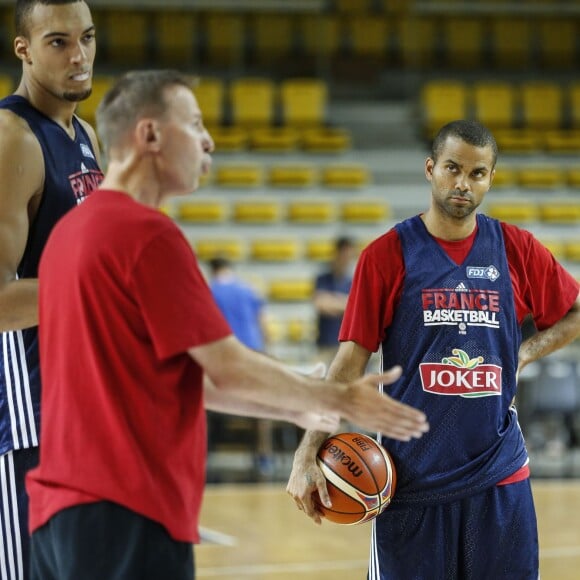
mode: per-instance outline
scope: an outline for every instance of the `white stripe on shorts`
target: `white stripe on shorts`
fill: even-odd
[[[1,496],[0,509],[0,580],[23,580],[23,558],[20,531],[20,525],[17,498],[13,451],[0,456],[0,492]]]

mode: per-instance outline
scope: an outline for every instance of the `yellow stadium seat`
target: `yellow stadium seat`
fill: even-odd
[[[556,69],[571,68],[576,66],[577,53],[576,44],[578,33],[578,21],[572,18],[566,19],[551,19],[542,19],[538,24],[538,40],[539,60],[541,65],[550,69]]]
[[[245,223],[252,223],[259,224],[274,223],[280,221],[282,214],[282,209],[279,203],[268,201],[257,200],[255,201],[242,201],[234,203],[233,214],[235,221]]]
[[[290,221],[298,223],[319,224],[332,222],[335,218],[335,208],[332,202],[321,201],[317,202],[313,201],[296,201],[288,204],[287,211],[287,216]]]
[[[511,128],[515,126],[515,117],[518,92],[512,83],[504,82],[491,82],[478,82],[474,84],[472,94],[474,115],[476,119],[488,127],[492,130]]]
[[[564,241],[555,239],[545,239],[541,238],[540,241],[552,254],[556,259],[561,260],[566,257],[566,245]]]
[[[576,153],[580,152],[580,130],[576,129],[577,130],[552,130],[544,132],[544,144],[546,150],[552,153]]]
[[[570,119],[571,126],[576,129],[580,129],[580,82],[575,82],[570,84],[568,88],[568,100]]]
[[[253,260],[264,261],[295,261],[300,255],[300,246],[298,240],[294,239],[263,239],[251,241],[250,250],[250,256]]]
[[[104,96],[112,86],[116,78],[112,76],[106,76],[98,75],[93,78],[92,85],[92,91],[91,96],[87,99],[78,103],[76,114],[93,126],[95,126],[95,115],[98,106]]]
[[[465,84],[459,81],[443,80],[429,82],[423,86],[420,97],[421,106],[424,130],[427,138],[431,139],[442,126],[452,121],[459,119],[464,119],[468,117],[468,91]]]
[[[269,344],[271,344],[283,342],[286,337],[286,329],[284,321],[278,318],[271,316],[267,316],[264,323],[267,342]]]
[[[307,241],[306,245],[305,254],[308,259],[313,261],[330,262],[336,253],[336,245],[334,240],[330,239],[316,239]]]
[[[295,21],[292,16],[285,14],[281,15],[277,14],[256,14],[252,19],[250,23],[250,36],[253,40],[254,56],[254,60],[259,63],[271,63],[290,56],[294,45]]]
[[[270,283],[269,294],[269,298],[274,301],[284,301],[293,302],[308,301],[312,298],[314,287],[314,283],[311,278],[299,280],[295,279],[288,279],[274,280]]]
[[[314,185],[318,177],[318,171],[316,167],[312,165],[274,165],[269,168],[268,175],[268,181],[269,185],[279,187],[306,187]]]
[[[339,48],[340,38],[340,23],[337,16],[324,14],[307,14],[299,17],[299,28],[302,44],[303,51],[309,56],[330,57],[334,56],[337,52]]]
[[[275,111],[275,86],[272,80],[261,78],[256,78],[247,77],[243,78],[239,78],[231,82],[229,91],[232,116],[233,123],[238,126],[251,127],[259,127],[268,126],[273,123]]]
[[[544,203],[540,205],[540,217],[542,221],[550,223],[565,224],[575,224],[580,222],[580,203],[567,200],[562,201],[552,200],[548,203]]]
[[[347,32],[353,54],[359,56],[366,58],[372,58],[376,62],[380,62],[386,60],[389,46],[391,31],[386,18],[375,15],[367,15],[365,16],[354,16],[348,19],[345,23],[347,27]]]
[[[194,92],[200,108],[202,112],[205,125],[209,127],[219,126],[223,124],[224,120],[225,87],[223,81],[217,78],[206,77],[202,77],[194,88]]]
[[[312,342],[316,336],[317,330],[313,320],[292,318],[287,321],[286,335],[289,341],[295,343]]]
[[[513,185],[516,183],[517,176],[517,172],[514,168],[502,166],[496,166],[494,178],[493,183],[493,187],[499,187]]]
[[[243,14],[236,14],[225,12],[213,12],[207,14],[204,26],[207,40],[205,47],[208,61],[210,65],[218,66],[235,65],[240,64],[243,60],[245,25]]]
[[[576,262],[580,261],[580,240],[570,240],[565,243],[565,254],[567,259]]]
[[[236,187],[250,187],[260,185],[263,181],[263,169],[260,165],[252,164],[228,164],[218,166],[215,170],[215,183],[221,186]]]
[[[206,261],[216,257],[224,257],[233,261],[238,261],[245,257],[245,244],[239,239],[196,239],[192,241],[197,256],[201,261]]]
[[[566,174],[567,180],[567,184],[571,187],[577,188],[580,187],[580,167],[572,167],[567,170]]]
[[[297,149],[300,143],[300,134],[296,129],[289,127],[264,127],[250,130],[250,147],[254,150],[264,152],[288,152]]]
[[[451,17],[443,19],[442,25],[443,29],[443,36],[445,40],[446,59],[448,64],[454,67],[466,69],[478,67],[482,64],[484,41],[484,36],[486,33],[486,23],[481,18],[463,17]]]
[[[127,65],[146,65],[148,57],[149,13],[145,11],[112,9],[105,12],[106,39],[105,50],[109,62]]]
[[[342,187],[346,188],[359,187],[366,185],[370,182],[370,173],[368,168],[364,165],[353,164],[351,165],[342,164],[340,165],[331,165],[323,167],[321,180],[323,185],[330,187]]]
[[[495,131],[494,135],[498,146],[501,152],[518,153],[532,153],[540,150],[543,146],[543,135],[540,131],[529,129],[502,129]]]
[[[423,68],[432,64],[434,59],[436,35],[436,24],[433,18],[426,17],[402,16],[398,23],[399,48],[403,65],[414,68]]]
[[[153,40],[155,48],[156,61],[161,65],[182,67],[194,62],[195,39],[198,37],[195,13],[191,11],[181,10],[162,10],[155,13],[152,18],[153,32]]]
[[[325,124],[328,95],[326,83],[320,79],[308,78],[292,78],[281,81],[279,89],[282,118],[284,125],[303,127],[308,126],[319,126]]]
[[[534,165],[521,168],[518,172],[518,182],[520,186],[528,188],[554,188],[563,184],[565,180],[565,173],[559,166],[544,166]]]
[[[222,222],[226,220],[228,213],[227,204],[219,201],[206,201],[197,199],[183,202],[178,206],[177,213],[178,219],[185,222],[198,223],[211,223]]]
[[[388,204],[381,201],[369,200],[367,201],[362,200],[354,202],[346,202],[342,204],[341,211],[341,219],[346,222],[361,223],[374,223],[381,222],[388,218],[390,214],[390,210]]]
[[[531,81],[522,83],[521,88],[521,103],[524,127],[543,130],[559,128],[562,122],[563,112],[563,96],[562,91],[559,85],[555,83],[543,81]]]
[[[531,223],[537,221],[539,216],[538,206],[534,203],[517,200],[513,201],[506,201],[490,203],[487,207],[486,213],[491,217],[504,221],[516,223]]]
[[[499,15],[494,17],[490,23],[491,39],[491,48],[495,65],[502,68],[515,69],[515,68],[527,70],[531,63],[532,31],[530,21],[525,19]]]
[[[4,97],[11,94],[14,90],[16,88],[14,80],[11,75],[2,73],[0,76],[0,98]]]
[[[352,139],[349,131],[343,128],[331,127],[321,127],[319,128],[304,129],[301,134],[301,146],[303,150],[312,153],[339,153],[348,150],[351,146]]]
[[[249,132],[245,129],[238,127],[221,126],[213,127],[207,127],[207,128],[214,142],[216,152],[225,152],[242,151],[248,147],[250,139]]]

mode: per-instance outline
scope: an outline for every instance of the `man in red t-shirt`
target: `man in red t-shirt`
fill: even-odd
[[[397,470],[397,492],[389,508],[374,520],[368,578],[378,580],[427,578],[452,580],[538,580],[538,546],[537,525],[529,478],[528,458],[514,405],[518,374],[526,365],[574,341],[580,334],[580,304],[578,283],[530,233],[475,212],[492,184],[498,150],[492,134],[478,122],[454,121],[440,129],[425,165],[425,176],[431,184],[431,204],[426,212],[403,221],[369,245],[359,258],[340,334],[341,344],[327,376],[354,379],[362,374],[372,353],[380,348],[383,365],[402,364],[402,377],[388,388],[390,396],[425,411],[432,428],[423,439],[400,442],[381,432],[381,440],[393,456]],[[322,518],[312,499],[313,492],[328,499],[325,479],[315,462],[316,450],[328,433],[308,431],[297,451],[287,490],[302,511],[319,524]],[[521,342],[521,324],[529,313],[539,332]]]
[[[382,398],[375,388],[381,382],[393,382],[400,369],[350,382],[324,381],[295,374],[283,365],[240,344],[222,317],[183,234],[157,207],[167,195],[185,195],[197,189],[200,176],[209,169],[213,146],[187,78],[171,70],[128,73],[104,97],[97,114],[98,129],[108,158],[108,170],[100,189],[87,201],[62,219],[51,235],[40,263],[40,355],[43,378],[40,466],[28,474],[33,580],[192,579],[194,574],[192,543],[198,542],[198,519],[204,482],[206,447],[205,406],[214,410],[294,421],[304,428],[335,429],[338,415],[369,429],[381,429],[398,439],[420,437],[428,428],[424,415],[412,407]]]

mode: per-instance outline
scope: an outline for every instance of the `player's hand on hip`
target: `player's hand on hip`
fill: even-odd
[[[378,431],[384,436],[407,442],[413,438],[419,438],[430,429],[424,413],[410,406],[400,402],[377,390],[377,386],[391,384],[401,376],[401,367],[394,367],[385,373],[366,375],[349,385],[348,394],[348,402],[344,415],[347,420],[369,431]]]
[[[320,525],[322,521],[321,513],[317,509],[312,496],[318,492],[323,504],[330,507],[331,504],[326,484],[326,480],[322,472],[316,464],[316,456],[308,457],[302,454],[295,456],[293,467],[286,489],[287,492],[293,499],[298,508],[302,511],[316,523]]]

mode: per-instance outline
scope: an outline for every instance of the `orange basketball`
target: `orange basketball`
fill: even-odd
[[[314,498],[316,505],[325,518],[336,523],[351,525],[369,521],[376,517],[389,505],[396,487],[396,472],[391,457],[385,449],[369,436],[359,433],[350,432],[333,435],[324,441],[317,454],[317,463],[326,478],[328,490],[333,507],[328,508],[321,504],[318,494]]]

